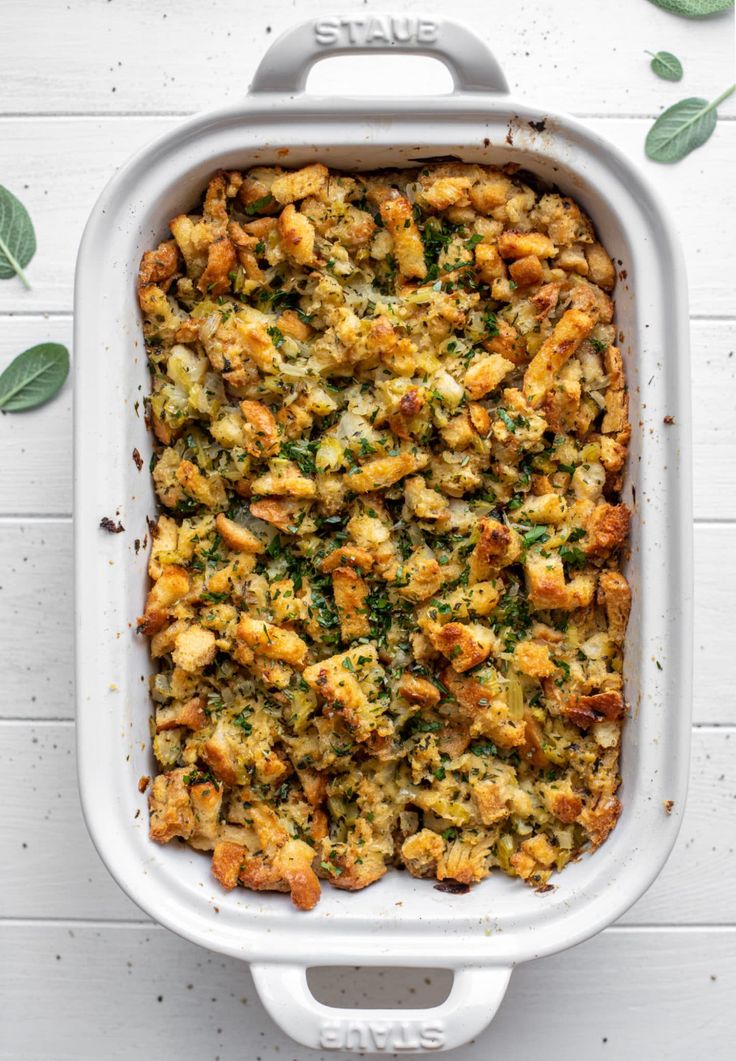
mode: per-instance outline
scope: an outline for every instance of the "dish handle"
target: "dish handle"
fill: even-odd
[[[369,12],[360,17],[320,17],[303,22],[286,30],[268,49],[256,70],[250,89],[251,93],[295,94],[304,92],[308,73],[317,61],[333,56],[374,53],[417,54],[436,58],[449,68],[456,92],[508,93],[508,84],[499,64],[485,44],[466,26],[451,20],[427,16],[399,16],[379,15]]]
[[[438,1006],[422,1009],[345,1009],[324,1005],[313,996],[307,981],[306,965],[264,962],[251,964],[251,971],[261,1002],[277,1025],[294,1040],[307,1047],[324,1050],[339,1050],[358,1053],[418,1053],[441,1052],[461,1046],[480,1033],[494,1017],[507,989],[512,968],[496,966],[487,967],[471,966],[455,970],[452,988],[446,1000]]]

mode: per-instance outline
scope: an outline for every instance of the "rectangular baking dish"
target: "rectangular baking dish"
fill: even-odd
[[[686,791],[691,705],[691,510],[687,290],[680,250],[655,193],[622,153],[574,120],[508,97],[504,75],[484,45],[463,26],[436,18],[366,16],[362,19],[322,18],[297,26],[271,46],[243,103],[188,121],[140,153],[113,178],[91,213],[78,256],[75,307],[75,456],[76,668],[79,779],[85,818],[98,851],[121,887],[151,917],[199,945],[249,961],[262,1002],[285,1031],[305,1046],[347,1050],[421,1052],[455,1048],[479,1033],[497,1011],[514,964],[573,946],[613,922],[644,892],[662,868],[677,834]],[[165,237],[168,219],[193,207],[213,170],[259,164],[301,165],[316,160],[346,170],[408,165],[441,155],[492,164],[517,163],[582,202],[620,270],[616,294],[618,327],[627,370],[634,434],[623,498],[634,512],[628,576],[633,586],[633,607],[627,642],[625,685],[631,716],[623,730],[621,822],[600,851],[567,867],[543,896],[498,874],[463,895],[445,894],[405,873],[391,872],[373,887],[354,894],[327,889],[316,910],[296,912],[284,896],[238,890],[225,894],[210,876],[208,859],[184,846],[159,847],[148,840],[146,797],[137,790],[138,778],[154,771],[149,745],[148,652],[134,625],[146,592],[147,520],[156,510],[147,468],[152,449],[142,409],[149,382],[135,293],[135,277],[141,253]],[[392,99],[310,97],[303,92],[308,69],[323,56],[376,50],[434,55],[450,67],[456,90],[446,96]],[[343,964],[437,966],[454,970],[453,990],[441,1007],[413,1011],[348,1011],[323,1006],[312,997],[305,979],[308,966]],[[124,533],[110,534],[99,528],[104,515],[122,521]],[[664,416],[674,416],[676,428],[663,426]]]

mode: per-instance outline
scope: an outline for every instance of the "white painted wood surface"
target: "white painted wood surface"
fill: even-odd
[[[501,58],[513,90],[549,107],[575,112],[637,159],[656,181],[682,235],[688,259],[692,310],[696,553],[696,668],[691,791],[680,838],[661,878],[617,926],[573,951],[518,969],[498,1018],[481,1040],[452,1056],[467,1061],[502,1055],[521,1061],[546,1056],[724,1060],[733,1056],[736,928],[732,886],[736,840],[736,694],[731,674],[736,592],[736,311],[734,300],[736,96],[722,108],[718,131],[706,146],[676,167],[658,167],[643,160],[642,143],[653,116],[683,95],[715,96],[734,80],[733,16],[695,23],[671,16],[643,0],[566,0],[565,5],[456,0],[452,14],[474,26]],[[140,1054],[156,1061],[192,1057],[225,1061],[317,1058],[281,1036],[259,1006],[246,966],[197,949],[150,923],[108,876],[86,834],[78,804],[73,749],[71,522],[71,392],[68,385],[56,401],[38,412],[0,418],[0,739],[3,871],[0,875],[0,1058],[6,1061],[116,1060]],[[194,0],[38,0],[25,4],[0,0],[4,67],[0,85],[0,181],[22,197],[36,222],[40,248],[29,270],[31,293],[15,282],[0,283],[0,369],[19,351],[45,339],[70,343],[75,250],[87,213],[108,177],[133,151],[176,123],[176,116],[240,97],[268,40],[299,17],[326,10],[323,0],[273,0],[270,5]],[[333,1004],[434,1003],[446,983],[446,974],[357,973],[318,972],[314,990]],[[394,59],[350,66],[350,74],[396,92],[419,80],[427,89],[448,84],[445,74]],[[359,17],[373,9],[448,13],[437,0],[384,2],[344,0],[334,8]],[[657,80],[649,69],[645,49],[674,51],[686,67],[679,86]],[[348,60],[318,66],[310,83],[315,90],[343,91]]]

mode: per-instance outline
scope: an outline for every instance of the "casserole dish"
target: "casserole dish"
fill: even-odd
[[[197,944],[249,961],[262,1002],[284,1030],[306,1046],[378,1052],[434,1051],[455,1048],[479,1033],[497,1011],[514,964],[572,946],[612,923],[644,892],[665,863],[681,818],[687,778],[691,671],[691,531],[686,285],[680,253],[655,196],[625,157],[575,121],[508,98],[504,76],[484,45],[461,26],[440,19],[369,17],[362,19],[321,18],[292,29],[268,50],[245,102],[187,122],[133,158],[102,193],[84,233],[77,269],[75,332],[77,413],[75,430],[78,754],[82,805],[93,840],[115,879],[149,915]],[[632,718],[624,728],[622,755],[622,817],[601,851],[568,867],[544,896],[494,876],[464,896],[438,892],[431,884],[394,871],[361,893],[330,892],[309,915],[295,911],[277,894],[223,891],[209,877],[207,862],[189,848],[159,847],[148,841],[146,801],[136,782],[153,769],[148,739],[148,649],[131,625],[145,598],[148,528],[155,498],[144,466],[152,450],[141,407],[150,385],[135,296],[135,277],[142,252],[162,238],[169,218],[191,208],[214,169],[278,163],[294,166],[316,161],[349,170],[413,164],[440,155],[493,164],[515,163],[576,197],[620,268],[615,307],[635,429],[623,499],[633,510],[631,558],[626,573],[634,591],[624,674]],[[399,99],[313,98],[302,92],[309,67],[327,54],[388,49],[434,55],[449,65],[456,88],[448,97]],[[320,1005],[308,991],[307,966],[341,964],[445,966],[456,976],[448,1000],[430,1011],[345,1011]],[[121,521],[126,532],[111,536],[98,528],[104,515]],[[665,415],[675,417],[677,432],[663,425]]]

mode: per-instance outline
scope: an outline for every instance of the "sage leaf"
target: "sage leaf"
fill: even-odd
[[[33,224],[25,207],[6,187],[0,186],[0,279],[9,279],[16,275],[20,278],[26,288],[30,290],[30,283],[22,270],[29,263],[36,251],[36,239]]]
[[[734,0],[649,0],[654,4],[674,14],[690,18],[702,18],[723,12],[733,7]]]
[[[690,98],[682,100],[665,110],[657,119],[647,135],[645,149],[647,156],[654,161],[664,163],[672,163],[678,161],[706,142],[712,134],[716,126],[718,105],[736,90],[736,83],[715,100],[711,102],[700,98]]]
[[[0,409],[11,412],[27,411],[41,405],[56,395],[66,379],[69,371],[69,352],[65,346],[55,343],[43,343],[30,348],[17,356],[0,376]]]
[[[652,56],[650,66],[654,73],[662,79],[674,82],[682,80],[683,74],[683,68],[681,62],[674,54],[664,51],[660,51],[655,54],[649,52],[645,53]]]

